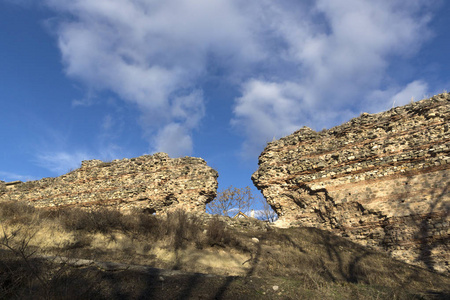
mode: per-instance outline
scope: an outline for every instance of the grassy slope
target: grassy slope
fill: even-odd
[[[101,211],[90,213],[79,210],[45,212],[15,203],[0,203],[0,298],[94,299],[158,299],[368,299],[449,299],[450,278],[396,261],[381,253],[375,252],[321,230],[310,228],[274,229],[259,221],[225,221],[225,219],[187,215],[181,212],[175,213],[163,218],[143,214],[123,215],[115,211]],[[51,256],[67,262],[66,258],[79,258],[126,264],[118,268],[102,264],[86,264],[76,267],[40,257]],[[182,270],[170,273],[161,269]],[[160,269],[151,269],[142,266],[149,266]]]

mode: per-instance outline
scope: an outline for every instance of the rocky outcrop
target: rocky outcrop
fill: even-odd
[[[374,115],[366,113],[342,125],[318,133],[305,127],[286,137],[268,144],[259,159],[259,169],[252,176],[253,181],[279,216],[279,225],[310,226],[329,230],[364,245],[386,250],[397,258],[439,271],[450,271],[449,267],[450,155],[450,95],[446,93]]]
[[[188,157],[172,159],[165,153],[158,153],[151,156],[147,155],[135,158],[104,162],[97,160],[83,161],[81,167],[67,174],[54,178],[45,178],[37,181],[4,183],[0,181],[0,201],[7,200],[27,201],[38,207],[84,207],[88,208],[103,207],[114,207],[123,210],[139,209],[157,213],[175,210],[179,208],[190,211],[205,211],[205,205],[216,197],[218,173],[206,165],[205,161],[199,158]]]

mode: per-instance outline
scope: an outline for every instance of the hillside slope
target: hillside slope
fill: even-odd
[[[0,239],[0,295],[5,299],[84,299],[88,298],[107,299],[283,299],[445,299],[450,296],[450,281],[449,277],[397,261],[382,253],[371,250],[325,231],[314,228],[273,228],[266,223],[251,219],[237,220],[202,214],[189,214],[179,211],[161,217],[140,213],[125,215],[117,211],[105,210],[90,212],[75,209],[56,211],[39,210],[16,202],[2,202],[0,206],[0,220],[2,231]]]

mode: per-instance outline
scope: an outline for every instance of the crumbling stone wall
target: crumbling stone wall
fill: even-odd
[[[37,207],[84,207],[88,208],[101,207],[115,207],[123,210],[140,209],[152,212],[166,212],[175,210],[179,208],[190,211],[205,211],[205,205],[216,197],[218,172],[207,166],[203,159],[188,157],[172,159],[164,152],[130,159],[116,160],[112,162],[104,162],[97,160],[83,161],[80,168],[56,178],[45,178],[37,181],[4,183],[0,181],[0,201],[7,200],[28,201]]]
[[[342,125],[318,133],[305,127],[286,137],[268,144],[259,159],[259,169],[252,176],[253,181],[279,216],[279,225],[310,226],[329,230],[362,244],[390,252],[394,257],[438,271],[450,271],[449,265],[450,157],[450,95],[446,93],[377,114],[371,115],[366,113]]]

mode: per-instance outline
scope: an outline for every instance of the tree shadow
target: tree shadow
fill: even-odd
[[[412,183],[413,177],[408,177],[404,184],[406,191],[403,202],[407,201],[405,206],[408,212],[407,216],[394,218],[388,221],[385,227],[385,236],[395,236],[394,244],[390,246],[388,241],[384,239],[383,244],[389,248],[396,247],[404,247],[402,240],[404,237],[395,234],[396,230],[396,223],[400,223],[404,226],[410,227],[412,231],[409,235],[410,243],[414,243],[416,247],[410,245],[409,247],[413,252],[416,248],[417,256],[414,261],[421,262],[429,271],[436,271],[436,267],[442,268],[437,265],[445,263],[436,261],[437,258],[433,252],[439,247],[443,247],[448,254],[450,249],[448,233],[445,232],[448,227],[450,207],[449,196],[450,182],[432,182],[426,181],[421,184],[431,192],[429,196],[430,201],[424,201],[429,206],[427,211],[423,212],[418,211],[413,205],[417,203],[408,201],[409,200],[417,198],[418,196]]]
[[[444,201],[444,197],[448,196],[450,183],[447,183],[439,195],[433,193],[434,200],[431,204],[427,217],[422,219],[418,225],[419,229],[415,236],[416,238],[420,240],[419,247],[420,254],[418,260],[424,262],[428,269],[434,271],[436,263],[433,257],[432,250],[436,248],[437,246],[442,245],[446,248],[446,252],[449,253],[449,243],[448,236],[446,237],[435,238],[434,234],[431,230],[430,225],[436,226],[438,224],[443,225],[448,217],[450,209],[450,202],[444,202],[444,210],[443,214],[435,214],[434,212],[438,205]],[[437,220],[431,224],[430,224],[432,219]]]

